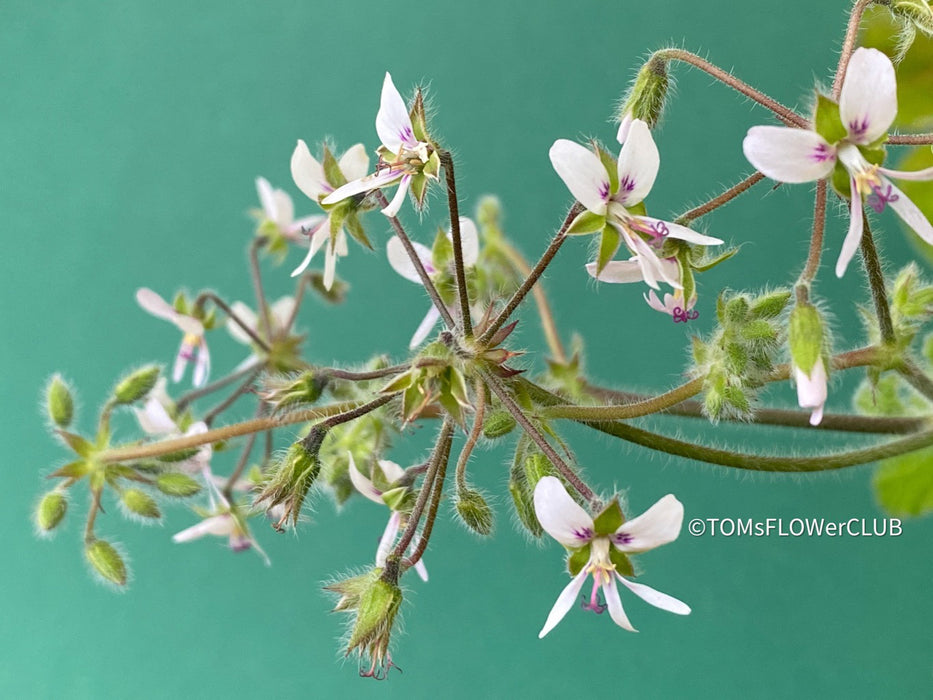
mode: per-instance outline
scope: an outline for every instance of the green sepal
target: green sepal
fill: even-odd
[[[426,113],[424,105],[423,93],[419,87],[415,94],[415,98],[409,113],[410,120],[412,124],[412,130],[414,137],[420,142],[432,143],[427,133],[426,120]]]
[[[413,386],[415,370],[409,370],[395,377],[386,384],[380,391],[380,393],[397,393],[405,390]]]
[[[830,144],[834,144],[847,137],[847,130],[841,119],[839,105],[824,95],[817,93],[817,103],[814,118],[814,130]]]
[[[352,238],[365,247],[370,250],[375,250],[363,227],[359,219],[358,213],[354,210],[350,209],[347,213],[344,219],[344,225],[346,230]]]
[[[158,365],[149,365],[131,372],[119,381],[113,391],[113,399],[115,403],[123,405],[130,404],[145,398],[155,386],[159,377],[161,369]]]
[[[763,295],[754,300],[750,308],[751,316],[757,319],[768,319],[777,317],[782,313],[791,297],[791,292],[788,290],[776,290],[776,291]]]
[[[615,567],[616,571],[621,575],[630,577],[634,576],[634,568],[628,556],[614,547],[615,546],[610,546],[609,555],[610,560]]]
[[[689,250],[682,250],[677,257],[680,270],[680,276],[684,301],[684,311],[688,308],[691,300],[696,296],[696,284],[693,270],[688,262],[689,254]]]
[[[644,202],[640,202],[630,206],[625,207],[628,212],[632,215],[637,216],[647,216],[647,211],[646,206]]]
[[[448,370],[450,386],[450,392],[455,401],[466,409],[471,407],[468,396],[468,391],[465,379],[462,373],[451,366]]]
[[[619,504],[617,496],[594,518],[594,531],[597,536],[607,536],[615,533],[625,520],[624,515]]]
[[[597,261],[597,277],[611,260],[618,250],[621,243],[621,236],[614,226],[607,224],[602,230]]]
[[[108,542],[104,540],[93,540],[86,545],[85,550],[86,559],[100,576],[110,582],[120,586],[126,585],[127,580],[127,571],[124,561],[115,548]]]
[[[382,495],[383,502],[393,511],[398,511],[403,512],[410,509],[412,505],[411,500],[412,492],[408,487],[402,486],[385,491]]]
[[[131,488],[124,490],[121,494],[121,501],[124,507],[133,514],[150,519],[157,519],[161,518],[161,512],[155,500],[140,489]]]
[[[185,294],[183,291],[179,291],[173,299],[172,306],[179,313],[185,315],[189,315],[189,308],[187,299]]]
[[[859,150],[867,162],[873,165],[880,166],[883,164],[886,157],[886,150],[882,147],[860,146]]]
[[[325,179],[335,189],[347,183],[347,179],[340,169],[338,162],[326,144],[324,144],[323,149],[322,167],[323,167]]]
[[[851,200],[851,185],[850,187],[851,176],[841,162],[837,162],[832,173],[831,184],[834,190],[843,198],[847,200]]]
[[[189,497],[195,495],[201,491],[201,486],[199,482],[186,474],[179,472],[165,472],[157,476],[155,480],[155,485],[158,490],[165,495],[182,498]]]
[[[582,235],[594,233],[602,230],[606,225],[606,217],[589,211],[585,210],[572,221],[566,232],[566,235]]]
[[[188,448],[157,456],[156,459],[161,462],[170,463],[176,463],[190,459],[198,454],[200,448]]]
[[[712,269],[722,263],[729,259],[739,252],[739,248],[735,247],[727,250],[710,260],[701,264],[696,264],[691,262],[690,267],[697,272],[705,272]]]
[[[823,349],[823,330],[820,315],[816,308],[810,304],[797,304],[791,314],[788,338],[793,364],[808,375],[822,355]]]
[[[39,502],[34,515],[35,523],[38,529],[44,533],[48,533],[55,529],[63,520],[67,512],[68,503],[66,495],[61,491],[57,490],[53,490],[46,493]]]
[[[56,430],[57,434],[61,437],[65,444],[81,457],[88,457],[93,453],[94,449],[93,444],[81,436],[64,430]]]
[[[618,167],[616,158],[611,154],[597,145],[596,150],[601,162],[606,171],[610,181],[610,194],[616,194],[619,190]]]
[[[416,202],[419,208],[423,207],[428,184],[427,178],[422,174],[416,174],[412,176],[410,186],[410,191]]]
[[[447,236],[445,231],[441,228],[439,228],[432,246],[432,262],[436,270],[440,270],[445,269],[454,256],[453,246],[451,241]]]
[[[441,166],[441,162],[436,149],[429,155],[427,163],[423,167],[422,172],[424,176],[428,178],[437,179]]]
[[[82,460],[78,460],[67,464],[61,467],[49,475],[49,478],[65,478],[78,479],[82,478],[90,472],[91,468],[90,464],[86,461]]]
[[[530,534],[535,537],[541,537],[543,533],[543,529],[538,521],[534,512],[532,500],[525,484],[513,477],[509,482],[508,487],[515,507],[515,511],[521,523]]]
[[[345,200],[339,203],[330,211],[328,220],[330,225],[330,241],[328,245],[335,245],[337,235],[343,226],[350,209],[349,200]]]
[[[589,561],[591,554],[591,545],[588,544],[583,547],[572,551],[567,560],[567,564],[568,570],[571,576],[575,576],[579,574]]]
[[[217,311],[216,307],[212,307],[206,314],[201,321],[205,330],[211,330],[216,326],[217,320]],[[288,244],[283,237],[279,236],[278,239],[282,241],[283,248],[283,252],[287,252],[288,248]]]
[[[492,534],[494,526],[494,514],[487,502],[479,492],[473,489],[466,488],[458,492],[458,498],[455,506],[457,512],[466,526],[474,532],[483,536],[488,536]]]

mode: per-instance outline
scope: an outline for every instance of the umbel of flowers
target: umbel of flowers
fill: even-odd
[[[54,484],[37,502],[33,520],[38,534],[51,537],[72,514],[75,490],[86,488],[91,500],[83,530],[83,555],[99,579],[123,590],[131,576],[122,548],[99,532],[112,501],[129,520],[155,524],[172,501],[188,504],[194,516],[172,539],[196,548],[221,540],[232,552],[254,551],[267,561],[258,532],[264,521],[277,531],[304,527],[313,491],[326,491],[339,504],[360,496],[388,510],[387,523],[362,571],[329,582],[338,610],[350,618],[345,654],[358,656],[360,675],[384,679],[395,665],[392,648],[411,570],[428,586],[425,551],[445,544],[434,536],[436,519],[448,511],[479,536],[493,536],[499,512],[472,480],[473,465],[491,470],[501,459],[474,452],[478,444],[493,443],[513,447],[504,502],[530,537],[551,536],[566,548],[569,578],[537,634],[547,636],[576,604],[633,631],[619,590],[679,616],[691,612],[687,604],[640,581],[631,558],[666,544],[675,552],[689,494],[667,494],[642,514],[628,518],[617,496],[603,500],[561,434],[567,421],[650,450],[729,468],[800,474],[844,468],[885,458],[882,503],[919,513],[909,482],[925,449],[933,446],[933,375],[919,348],[933,311],[933,289],[914,264],[887,280],[874,238],[888,208],[924,241],[933,242],[931,221],[891,180],[933,180],[933,168],[908,173],[884,166],[893,147],[933,145],[933,134],[891,132],[897,110],[894,63],[879,51],[854,45],[865,1],[854,6],[831,92],[817,94],[813,115],[800,115],[697,55],[678,49],[657,50],[639,70],[619,114],[619,149],[558,138],[549,150],[551,164],[574,200],[536,263],[525,259],[503,229],[497,199],[484,198],[474,211],[462,211],[452,153],[431,134],[420,89],[408,103],[386,73],[374,119],[378,147],[357,143],[344,151],[298,140],[290,162],[295,187],[313,203],[306,208],[263,177],[255,179],[260,204],[248,259],[256,299],[248,305],[209,289],[168,299],[146,287],[136,290],[137,305],[181,332],[181,345],[170,363],[171,393],[160,365],[139,366],[120,376],[90,427],[81,422],[73,387],[57,373],[44,392],[50,431],[70,455],[49,474]],[[661,148],[653,133],[668,98],[671,66],[684,62],[708,74],[769,111],[780,124],[740,127],[735,136],[756,172],[680,215],[648,213],[647,198],[660,177]],[[646,284],[643,300],[661,314],[650,328],[633,328],[628,314],[642,307],[635,294],[613,290],[614,322],[629,333],[618,380],[637,382],[642,337],[690,329],[691,360],[684,382],[651,396],[604,386],[587,374],[582,341],[568,348],[540,280],[560,252],[578,256],[580,295],[590,292],[591,280]],[[760,289],[698,294],[701,273],[730,260],[747,235],[707,230],[704,217],[769,179],[784,183],[816,182],[810,244],[801,250],[802,270],[790,286],[780,270]],[[368,313],[392,313],[408,338],[408,348],[372,348],[372,359],[361,366],[333,366],[313,361],[299,327],[317,328],[306,303],[313,291],[327,304],[343,301],[348,286],[337,276],[337,261],[350,253],[350,241],[385,252],[389,266],[425,292],[429,311],[369,298]],[[835,303],[816,296],[830,196],[846,202],[848,227],[835,268],[840,276],[859,250],[866,272],[865,338],[848,350],[834,348],[826,318]],[[785,440],[760,454],[683,439],[672,418],[864,433],[877,438],[850,451],[788,453]],[[248,355],[212,379],[207,339],[220,321]],[[294,293],[272,302],[265,293],[264,278],[297,247]],[[829,376],[866,368],[854,413],[829,411],[848,402],[830,391]],[[930,33],[929,13],[907,1],[886,4],[905,24],[905,42],[918,31]],[[523,328],[539,322],[544,342],[522,351],[515,346],[516,313],[532,298],[534,313],[523,316]],[[433,447],[403,469],[392,459],[395,444],[433,434]],[[691,599],[692,581],[658,565],[644,577]],[[110,428],[116,412],[132,412],[140,432],[128,438]],[[442,190],[448,209],[440,220],[423,207],[430,188]],[[430,230],[417,233],[404,223],[408,198]],[[228,410],[255,403],[251,419],[230,420]],[[783,408],[792,380],[800,410]],[[191,363],[193,390],[175,391]],[[592,257],[567,242],[592,239]],[[659,493],[669,492],[667,472],[657,472]],[[649,414],[658,419],[646,427],[631,421]],[[153,347],[162,347],[161,331],[153,325]],[[612,641],[623,646],[639,643],[622,635]],[[342,263],[339,274],[353,276],[353,264]]]

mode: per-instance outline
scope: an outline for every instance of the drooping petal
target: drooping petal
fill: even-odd
[[[682,503],[672,494],[667,494],[642,514],[622,524],[610,538],[617,550],[630,553],[644,552],[675,540],[678,536],[681,528],[684,511]]]
[[[821,422],[828,391],[826,370],[822,358],[818,358],[815,365],[811,369],[809,374],[797,367],[793,368],[798,397],[798,403],[801,408],[812,409],[810,424],[815,426]]]
[[[630,129],[633,122],[633,118],[631,112],[626,112],[622,119],[621,119],[617,133],[617,140],[620,144],[624,143],[628,135]]]
[[[667,222],[647,216],[633,217],[644,223],[650,228],[667,231],[667,237],[685,241],[692,244],[701,245],[719,245],[723,243],[721,239],[699,233],[681,225],[671,222]]]
[[[885,188],[890,187],[890,191],[895,197],[888,199],[888,204],[909,227],[927,243],[933,245],[933,226],[923,213],[904,193],[885,178],[880,178]]]
[[[419,325],[413,335],[410,341],[409,348],[413,349],[420,345],[430,334],[437,324],[440,319],[440,313],[436,307],[432,304],[429,309],[424,318]]]
[[[158,399],[150,397],[145,403],[142,409],[137,408],[133,408],[134,413],[141,428],[144,432],[150,435],[160,435],[172,433],[176,431],[177,427],[175,423],[171,418],[163,405]]]
[[[295,298],[289,295],[287,295],[274,302],[270,308],[270,314],[272,318],[274,328],[278,330],[283,330],[286,324],[290,319],[295,307]]]
[[[387,71],[383,84],[380,105],[376,119],[376,127],[377,133],[383,145],[392,153],[398,154],[403,146],[414,147],[417,143],[414,137],[413,129],[408,110],[403,99],[393,83],[391,76]]]
[[[278,215],[273,189],[268,180],[263,177],[257,177],[255,181],[257,191],[265,217],[270,220],[277,221]]]
[[[382,492],[375,487],[371,480],[364,476],[358,469],[355,463],[352,453],[348,451],[349,465],[348,472],[352,483],[356,490],[368,499],[377,503],[382,504]]]
[[[425,582],[428,582],[429,578],[428,572],[424,563],[423,557],[418,560],[418,561],[414,566],[414,568],[419,577]]]
[[[400,181],[396,192],[389,204],[380,211],[388,217],[395,217],[402,205],[409,190],[411,182],[411,174],[404,174]]]
[[[422,281],[413,263],[401,241],[397,236],[393,236],[387,243],[387,257],[392,268],[400,275],[406,279],[420,285]],[[430,249],[416,241],[411,243],[419,259],[430,275],[434,271],[431,263],[432,255]]]
[[[394,462],[389,460],[378,460],[378,465],[382,472],[388,484],[393,484],[402,479],[405,475],[405,471],[401,466]]]
[[[321,200],[321,204],[333,204],[355,195],[381,188],[399,180],[404,176],[404,171],[389,168],[347,183],[336,189]]]
[[[842,246],[835,270],[837,277],[842,277],[860,244],[863,232],[863,209],[861,197],[855,178],[850,178],[850,192],[851,196],[850,207],[850,219],[848,231]]]
[[[691,608],[680,600],[656,590],[646,585],[630,581],[616,573],[618,580],[635,594],[650,604],[656,607],[676,614],[683,615],[690,614]]]
[[[363,144],[358,143],[347,150],[341,157],[338,162],[338,166],[345,178],[349,181],[355,180],[365,176],[369,167],[369,157]]]
[[[583,546],[592,540],[594,533],[594,524],[590,515],[579,505],[568,494],[560,480],[552,476],[545,476],[538,481],[534,491],[534,505],[536,516],[543,529],[556,540],[567,547],[576,548]]]
[[[180,381],[183,376],[188,363],[192,359],[194,347],[189,341],[189,336],[184,336],[174,359],[172,375],[172,380],[176,383]]]
[[[660,160],[658,150],[647,124],[641,120],[635,118],[632,122],[618,158],[619,191],[615,198],[625,206],[632,206],[642,201],[653,187],[659,168]]]
[[[830,145],[818,133],[808,130],[774,126],[756,126],[751,128],[743,141],[743,150],[746,157],[754,167],[768,177],[780,182],[791,183],[800,183],[818,180],[828,176],[832,171],[836,161],[836,152],[834,147]]]
[[[384,532],[380,540],[377,548],[376,561],[376,566],[382,567],[386,564],[387,557],[394,545],[401,523],[401,515],[397,512],[393,511],[390,517]]]
[[[328,192],[332,189],[327,183],[323,167],[311,154],[306,143],[299,139],[292,155],[290,165],[292,177],[297,187],[308,197],[316,202],[320,196]]]
[[[209,517],[194,525],[186,529],[175,534],[172,538],[174,542],[181,543],[198,539],[207,535],[224,536],[230,535],[236,529],[236,524],[234,518],[228,514],[223,514]]]
[[[291,225],[294,218],[294,206],[290,197],[287,193],[280,189],[273,190],[273,197],[276,209],[276,216],[273,220],[277,225],[281,231],[287,231]]]
[[[604,583],[602,587],[603,592],[611,619],[619,626],[631,632],[637,632],[627,617],[624,611],[615,581]]]
[[[479,241],[478,232],[475,224],[469,217],[459,217],[463,264],[467,267],[471,267],[475,265],[477,261],[479,253]]]
[[[204,333],[203,324],[195,318],[178,313],[173,306],[152,290],[147,288],[139,288],[136,293],[136,300],[141,308],[152,315],[172,323],[185,333],[200,335]]]
[[[197,356],[193,372],[192,383],[194,387],[201,387],[206,382],[210,372],[210,354],[206,343],[202,337],[197,347]]]
[[[597,277],[597,263],[587,263],[585,267],[589,275],[599,281],[613,283],[622,283],[643,282],[644,279],[641,266],[638,261],[637,257],[633,257],[628,260],[617,260],[609,261]]]
[[[877,168],[878,172],[896,179],[914,181],[920,181],[933,180],[933,166],[917,171],[902,171],[894,170],[882,167]]]
[[[311,215],[294,220],[284,233],[291,234],[289,237],[293,242],[300,242],[304,240],[305,235],[318,228],[322,222],[326,220],[325,216],[318,214]]]
[[[665,293],[665,300],[662,304],[662,300],[658,297],[654,290],[650,289],[648,293],[643,295],[644,299],[652,309],[664,313],[670,314],[671,312],[668,306],[667,302],[671,295]]]
[[[326,240],[328,236],[329,225],[325,227],[329,221],[329,217],[322,217],[314,228],[308,232],[309,238],[309,249],[305,257],[299,265],[291,272],[291,277],[297,276],[303,273],[310,263],[312,258],[319,249],[324,240]]]
[[[254,331],[257,329],[258,319],[256,313],[243,302],[237,301],[231,305],[231,309],[236,316],[248,327]],[[237,341],[246,345],[250,345],[252,340],[248,333],[236,322],[231,318],[227,318],[226,327],[231,336]]]
[[[858,144],[868,144],[882,136],[893,122],[897,112],[897,103],[895,70],[889,58],[878,49],[858,48],[851,56],[841,88],[839,104],[840,116],[848,134],[848,140]]]
[[[587,576],[586,568],[584,567],[565,587],[559,595],[548,616],[538,636],[540,638],[546,636],[563,618],[574,605]]]
[[[325,258],[323,282],[324,287],[327,291],[331,289],[335,280],[335,273],[337,258],[337,251],[333,241],[329,241],[325,251]]]
[[[590,211],[598,215],[606,214],[610,190],[609,176],[599,157],[588,148],[569,140],[559,138],[552,146],[549,152],[551,162],[555,170],[575,198]]]
[[[679,278],[679,267],[676,262],[672,263],[666,259],[662,260],[658,257],[654,249],[650,246],[639,236],[625,236],[626,242],[634,248],[646,282],[652,288],[659,289],[657,280],[662,280],[676,289],[683,288]]]

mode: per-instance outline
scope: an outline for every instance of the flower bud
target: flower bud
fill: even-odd
[[[283,514],[277,526],[281,527],[288,520],[297,525],[302,505],[308,492],[320,474],[321,466],[318,453],[322,436],[318,435],[316,440],[308,440],[316,434],[314,429],[305,440],[297,441],[292,445],[266,483],[256,500],[257,504],[262,503],[267,510],[279,505],[283,505]]]
[[[49,534],[59,525],[66,515],[67,509],[67,498],[65,493],[56,489],[48,492],[44,495],[37,506],[34,514],[35,522],[39,534]]]
[[[495,439],[508,434],[516,427],[516,422],[513,416],[507,410],[495,410],[488,413],[483,425],[483,434],[486,438]]]
[[[129,404],[145,398],[155,386],[160,373],[160,367],[156,365],[148,365],[132,372],[119,381],[113,392],[113,399],[118,404]]]
[[[88,543],[85,548],[85,557],[96,573],[105,581],[121,586],[126,586],[128,574],[125,562],[115,547],[107,541],[96,539]]]
[[[58,428],[67,428],[73,419],[74,409],[74,403],[70,387],[59,374],[55,374],[48,383],[46,391],[46,408],[50,419]]]
[[[157,503],[150,495],[139,489],[131,488],[123,491],[120,496],[120,502],[126,514],[132,516],[138,516],[145,519],[157,519],[161,518],[161,513]]]
[[[158,475],[155,480],[155,485],[158,490],[166,495],[176,497],[188,497],[199,493],[201,489],[199,482],[186,474],[179,472],[165,472]]]
[[[927,0],[896,0],[889,6],[894,15],[908,21],[915,27],[928,36],[933,35],[933,10]]]
[[[627,127],[635,119],[639,119],[647,123],[649,127],[654,128],[660,119],[663,109],[669,84],[666,61],[657,57],[652,57],[640,70],[622,104],[619,117],[621,122],[618,137],[620,142],[624,141],[628,131]]]
[[[466,526],[479,535],[488,536],[492,533],[494,522],[494,515],[492,510],[481,494],[475,490],[466,488],[459,491],[456,506],[457,512]]]
[[[283,379],[274,378],[268,381],[267,387],[262,393],[264,400],[279,411],[315,402],[321,395],[328,381],[327,376],[309,371],[305,371],[296,377]]]
[[[402,594],[397,585],[387,582],[380,577],[367,586],[360,596],[357,611],[357,616],[351,631],[346,653],[357,651],[362,659],[368,658],[373,666],[367,672],[361,667],[361,675],[382,678],[393,665],[388,650],[393,625],[402,601]]]
[[[801,407],[813,409],[810,420],[811,425],[817,425],[822,421],[823,409],[828,394],[826,365],[823,358],[824,352],[824,336],[822,319],[816,307],[808,303],[798,303],[791,314],[789,332],[789,342],[794,378],[797,386],[798,402]]]

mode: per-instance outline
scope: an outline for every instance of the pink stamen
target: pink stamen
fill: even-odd
[[[588,603],[585,596],[582,597],[581,602],[581,606],[583,609],[592,611],[598,614],[602,614],[608,607],[600,601],[599,592],[600,588],[597,575],[594,575],[593,580],[593,586]]]
[[[893,193],[893,186],[888,183],[886,191],[882,191],[881,187],[877,184],[871,182],[872,193],[866,199],[866,203],[877,213],[882,213],[887,204],[897,201],[900,195]]]
[[[685,310],[679,306],[675,306],[672,312],[672,316],[674,323],[678,323],[682,322],[685,323],[691,320],[695,320],[699,316],[699,312],[695,310]]]

